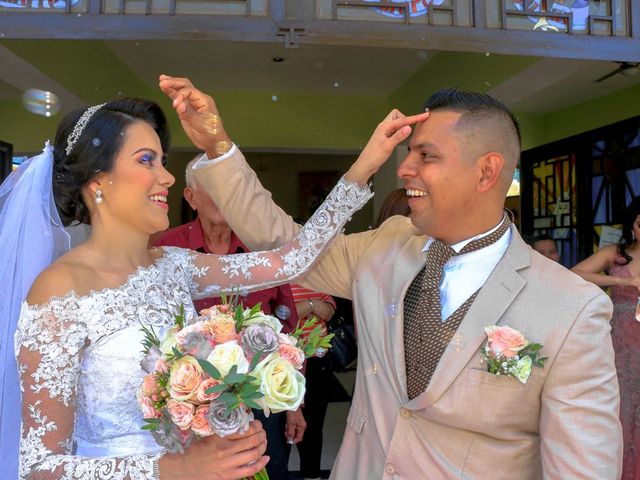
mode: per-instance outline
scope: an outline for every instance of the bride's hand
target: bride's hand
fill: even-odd
[[[407,117],[398,110],[394,108],[376,128],[367,144],[356,161],[351,167],[345,176],[347,180],[363,185],[366,184],[370,177],[377,172],[386,161],[392,153],[395,147],[407,138],[411,133],[411,125],[424,121],[428,118],[430,112],[425,112],[420,114]]]
[[[160,461],[160,472],[162,480],[235,480],[239,478],[251,477],[264,468],[269,461],[269,457],[263,455],[266,449],[266,435],[260,422],[253,420],[247,433],[233,435],[223,438],[216,435],[207,437],[200,441],[195,441],[186,449],[184,454],[167,454]]]
[[[205,151],[209,158],[214,158],[225,153],[231,148],[232,143],[225,130],[219,113],[213,98],[197,89],[188,78],[178,78],[160,74],[159,81],[159,87],[172,101],[172,105],[178,115],[185,132],[195,146]]]

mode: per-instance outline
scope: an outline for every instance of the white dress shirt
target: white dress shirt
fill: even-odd
[[[231,148],[227,152],[222,155],[212,159],[209,159],[206,154],[202,154],[202,156],[192,165],[192,169],[197,169],[209,165],[218,163],[224,160],[234,154],[237,150],[237,146],[233,143]]]
[[[443,277],[440,286],[440,294],[442,310],[442,316],[443,322],[474,293],[482,287],[497,264],[504,254],[511,240],[512,232],[509,228],[498,241],[484,248],[460,255],[453,256],[444,266]],[[490,230],[484,233],[452,245],[451,247],[456,253],[461,251],[463,247],[472,241],[488,235],[500,227],[500,223]],[[426,252],[433,242],[434,238],[429,238],[421,251]]]

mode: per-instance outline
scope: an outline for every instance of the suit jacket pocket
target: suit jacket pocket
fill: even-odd
[[[519,380],[512,376],[498,375],[489,372],[485,370],[477,369],[471,369],[467,370],[466,378],[468,382],[475,385],[483,385],[485,384],[492,387],[514,389],[522,389],[526,387],[526,384],[522,384]]]
[[[347,424],[355,433],[359,434],[362,430],[363,427],[366,422],[366,417],[365,417],[352,407],[347,418]]]

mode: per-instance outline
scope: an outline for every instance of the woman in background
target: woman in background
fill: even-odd
[[[620,419],[623,427],[624,447],[622,480],[640,480],[640,462],[638,456],[640,448],[640,322],[636,318],[640,287],[640,250],[637,239],[640,238],[640,197],[635,197],[627,208],[623,225],[622,236],[618,244],[606,246],[576,265],[572,270],[585,279],[601,287],[610,287],[610,294],[614,307],[612,319],[612,337],[621,396]]]

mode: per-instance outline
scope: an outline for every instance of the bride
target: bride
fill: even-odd
[[[192,444],[183,455],[165,453],[148,432],[141,430],[143,421],[135,396],[143,375],[140,366],[143,325],[153,325],[158,331],[171,325],[182,304],[189,316],[195,314],[192,299],[240,288],[252,290],[290,281],[308,269],[327,243],[371,196],[365,182],[382,165],[375,155],[362,154],[293,241],[277,250],[228,256],[208,255],[178,248],[147,249],[149,236],[168,227],[167,194],[175,179],[164,167],[165,152],[169,149],[169,135],[164,114],[155,103],[134,99],[120,99],[68,115],[59,124],[53,148],[47,145],[42,154],[27,161],[0,188],[0,241],[6,252],[20,242],[18,253],[0,271],[0,283],[6,294],[0,299],[2,416],[1,442],[3,478],[15,478],[16,446],[19,440],[19,477],[38,479],[60,478],[141,479],[208,479],[249,477],[262,469],[269,459],[264,456],[266,438],[258,421],[252,423],[249,432],[224,439],[213,436]],[[192,140],[205,137],[213,119],[179,109],[178,113]],[[93,232],[88,240],[56,259],[69,240],[63,228],[74,222],[90,224]],[[12,385],[16,363],[8,360],[8,343],[18,317],[14,344],[22,398],[21,433],[17,432],[20,415],[17,385]],[[387,136],[408,136],[413,117],[384,121]],[[232,145],[224,140],[212,147],[219,153]],[[221,123],[214,126],[223,132]]]

